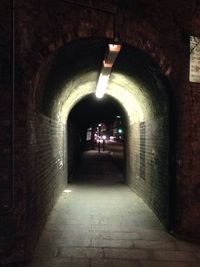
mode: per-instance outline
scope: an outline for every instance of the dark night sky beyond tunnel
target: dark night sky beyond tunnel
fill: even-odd
[[[101,99],[97,99],[94,94],[86,97],[75,106],[72,110],[70,114],[69,119],[74,120],[82,124],[87,124],[87,125],[91,123],[100,122],[111,123],[117,115],[121,115],[122,111],[118,103],[114,101],[111,97],[107,96],[105,96]]]

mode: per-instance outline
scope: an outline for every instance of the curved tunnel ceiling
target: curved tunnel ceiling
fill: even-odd
[[[95,92],[96,86],[101,68],[103,59],[107,49],[108,40],[97,40],[81,39],[72,42],[59,51],[51,70],[46,85],[43,104],[44,111],[47,115],[51,115],[55,118],[60,120],[65,123],[70,111],[76,103],[86,96]],[[147,55],[139,50],[127,45],[123,45],[120,53],[113,67],[106,92],[110,96],[114,98],[126,112],[127,117],[130,124],[135,122],[142,121],[146,118],[154,118],[168,112],[168,98],[165,83],[165,79],[156,63]]]

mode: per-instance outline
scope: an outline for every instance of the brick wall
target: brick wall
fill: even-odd
[[[28,185],[26,195],[26,201],[27,235],[32,234],[27,238],[29,243],[31,240],[32,248],[47,217],[65,184],[64,165],[64,129],[63,125],[41,114],[29,114],[29,137],[28,156],[28,174],[27,179]]]
[[[12,168],[12,155],[11,150],[12,152],[12,146],[11,141],[12,137],[11,116],[7,115],[9,116],[1,117],[0,120],[0,152],[1,150],[0,157],[0,162],[1,178],[0,197],[1,195],[0,202],[0,214],[3,213],[7,212],[13,208],[12,201],[13,203],[13,193]]]
[[[15,118],[15,138],[14,157],[15,161],[14,168],[14,209],[9,213],[1,216],[1,230],[3,230],[3,234],[0,239],[1,248],[0,253],[0,265],[8,264],[11,262],[18,262],[23,261],[30,256],[47,217],[65,184],[64,165],[64,151],[63,147],[64,133],[64,129],[63,125],[43,115],[34,113],[28,113],[28,124],[25,123],[25,118],[22,113]],[[6,191],[8,196],[10,191],[6,188],[5,193]]]
[[[26,222],[25,224],[26,204],[25,196],[26,194],[26,187],[27,167],[27,153],[26,155],[27,150],[25,145],[26,143],[26,120],[22,113],[15,115],[14,124],[14,140],[13,144],[11,143],[13,147],[13,152],[11,155],[10,159],[11,161],[6,164],[12,164],[12,168],[7,169],[8,178],[11,180],[12,178],[12,186],[9,190],[5,192],[9,193],[13,189],[13,207],[8,213],[1,215],[0,219],[1,233],[1,250],[0,265],[7,264],[11,262],[23,261],[25,257],[25,244],[24,240],[26,236]],[[23,140],[23,142],[19,142],[19,140]],[[13,175],[11,177],[11,171]]]
[[[41,127],[39,131],[31,129],[29,121],[33,122],[33,127],[40,121],[45,130],[52,124],[43,117],[35,115],[27,115],[34,110],[40,110],[43,97],[44,86],[40,86],[37,78],[41,68],[46,69],[44,66],[50,65],[59,48],[71,41],[82,37],[113,38],[113,16],[106,13],[72,6],[61,1],[33,0],[17,0],[16,4],[15,43],[15,58],[17,63],[15,67],[15,100],[17,117],[15,121],[15,175],[14,194],[15,206],[13,212],[1,217],[1,224],[4,234],[1,240],[1,253],[10,261],[18,261],[24,258],[25,246],[21,241],[26,234],[27,208],[33,204],[32,209],[37,208],[37,200],[40,196],[43,204],[48,204],[46,198],[36,194],[37,183],[42,180],[33,179],[35,171],[41,170],[43,177],[47,174],[44,168],[54,163],[58,170],[59,164],[54,157],[49,156],[50,143],[45,144],[46,150],[39,146],[42,141],[43,131]],[[200,115],[200,85],[188,83],[189,46],[188,39],[188,33],[199,34],[199,16],[195,18],[193,26],[191,23],[197,1],[191,0],[189,5],[187,0],[165,1],[151,1],[135,1],[133,9],[123,10],[119,16],[121,23],[119,30],[122,41],[143,50],[154,58],[170,81],[173,92],[173,102],[176,107],[175,119],[177,124],[176,131],[177,140],[175,165],[177,170],[174,183],[176,191],[176,212],[175,231],[180,234],[195,238],[200,237],[199,172],[200,139],[199,135]],[[1,6],[1,45],[1,60],[5,78],[1,85],[1,111],[8,114],[1,117],[3,135],[6,143],[1,144],[3,170],[1,177],[5,178],[5,195],[9,194],[10,188],[7,190],[6,180],[10,181],[10,167],[5,159],[10,159],[10,147],[7,141],[10,113],[10,102],[9,94],[11,75],[9,67],[11,60],[10,56],[11,32],[11,16],[4,16],[11,10],[10,1],[4,1]],[[158,189],[160,183],[161,169],[165,176],[165,170],[156,163],[150,150],[154,149],[157,154],[161,155],[163,146],[161,140],[155,138],[152,144],[145,153],[145,162],[157,178],[152,182],[156,182]],[[138,167],[131,169],[132,174],[138,177],[139,169],[139,139],[132,142],[131,151],[138,147],[134,163],[127,162],[128,166],[133,165]],[[114,13],[116,8],[116,1],[92,1],[94,5]],[[141,183],[147,183],[145,191],[149,191],[150,182],[140,178],[137,189],[141,191]],[[38,162],[45,150],[50,163]],[[55,181],[47,189],[47,196],[52,196]],[[34,143],[34,131],[37,132],[36,136],[40,143]],[[153,195],[148,197],[149,204],[153,203]],[[156,206],[155,210],[159,211],[161,218],[162,208]],[[48,185],[49,180],[45,177],[43,185]],[[44,217],[38,218],[38,226],[42,222]],[[130,129],[139,132],[139,126]],[[46,207],[48,211],[53,203]],[[159,200],[159,193],[157,189],[156,194]],[[148,125],[148,121],[144,122]]]
[[[1,8],[0,13],[1,18],[0,23],[1,32],[0,33],[0,63],[0,98],[2,102],[0,106],[0,170],[0,213],[8,212],[12,208],[12,203],[13,199],[12,194],[12,166],[11,162],[12,154],[12,147],[11,143],[12,139],[12,75],[13,77],[12,68],[12,14],[11,9],[12,5],[11,1],[7,1]],[[3,16],[6,12],[7,16]]]
[[[176,180],[177,178],[176,193],[176,219],[175,232],[179,235],[193,239],[200,239],[200,230],[199,232],[200,221],[200,164],[197,163],[200,162],[200,98],[200,84],[187,82],[183,85],[186,89],[180,98],[177,128],[177,155],[176,159],[177,167],[177,173]]]
[[[130,160],[132,160],[127,167],[128,183],[133,190],[144,199],[147,203],[154,211],[166,227],[169,227],[169,192],[169,154],[169,139],[168,118],[163,117],[161,118],[157,118],[153,120],[148,120],[141,123],[136,123],[131,126],[130,130],[135,139],[129,141],[130,145],[127,152],[130,156]]]

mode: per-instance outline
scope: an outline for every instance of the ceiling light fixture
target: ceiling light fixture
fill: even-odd
[[[97,85],[96,89],[96,93],[95,93],[97,98],[101,98],[103,97],[106,90],[109,79],[111,72],[112,68],[117,57],[121,49],[121,45],[119,44],[108,44],[108,50],[103,61],[103,62]]]

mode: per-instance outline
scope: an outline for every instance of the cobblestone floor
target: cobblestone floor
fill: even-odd
[[[36,249],[33,261],[30,267],[95,267],[200,267],[200,247],[199,245],[179,240],[168,234],[148,206],[124,184],[122,175],[117,167],[110,158],[110,156],[107,152],[99,153],[91,151],[84,155],[80,174],[75,181],[66,188],[67,191],[63,192],[49,217],[39,241]]]

